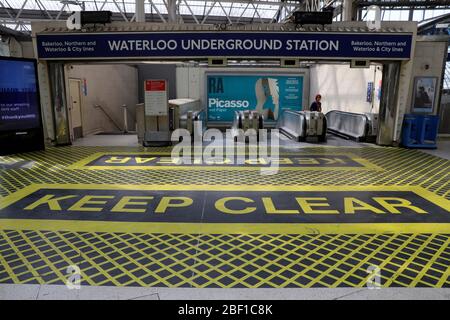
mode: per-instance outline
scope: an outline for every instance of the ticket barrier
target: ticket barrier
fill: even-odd
[[[173,100],[169,100],[169,130],[172,132],[178,129],[184,129],[188,130],[191,136],[202,136],[207,127],[206,122],[206,114],[205,110],[201,108],[199,100],[187,99],[177,99]]]
[[[186,129],[190,132],[191,136],[193,135],[202,136],[207,127],[206,122],[206,112],[203,110],[198,111],[194,111],[190,110],[185,114],[180,117],[180,128],[182,128]]]
[[[233,122],[231,131],[235,141],[239,139],[238,138],[239,134],[243,132],[245,136],[245,140],[248,140],[249,136],[256,133],[257,139],[259,139],[259,129],[264,129],[264,119],[263,115],[256,111],[236,111],[235,116]]]

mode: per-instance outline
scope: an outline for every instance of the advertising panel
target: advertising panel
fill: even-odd
[[[257,111],[264,115],[265,122],[276,121],[284,110],[302,110],[303,76],[295,75],[273,75],[269,74],[251,75],[208,74],[206,79],[207,83],[207,95],[206,99],[208,115],[208,121],[232,122],[236,111]]]
[[[434,103],[435,93],[436,89],[437,77],[415,77],[414,82],[414,91],[413,108],[413,112],[421,112],[432,113],[434,108]]]

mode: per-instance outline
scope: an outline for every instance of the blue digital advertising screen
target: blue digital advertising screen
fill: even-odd
[[[40,115],[40,110],[36,72],[36,66],[34,60],[17,60],[6,58],[0,58],[0,131],[14,131],[39,128],[41,126]]]
[[[284,110],[294,110],[298,111],[302,110],[303,86],[303,76],[297,75],[276,75],[266,74],[248,75],[242,74],[238,75],[216,74],[208,74],[206,79],[207,83],[207,93],[206,98],[208,117],[208,121],[218,121],[229,122],[234,119],[235,111],[257,111],[264,116],[265,121],[272,122],[276,121]]]

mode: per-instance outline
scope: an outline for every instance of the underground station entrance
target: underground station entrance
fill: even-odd
[[[132,24],[113,23],[115,32],[97,29],[81,33],[69,31],[56,22],[43,22],[32,25],[38,57],[39,82],[45,137],[54,144],[42,150],[0,156],[0,283],[65,285],[69,266],[77,266],[84,286],[123,286],[189,288],[310,288],[365,287],[376,271],[382,287],[450,287],[450,161],[422,151],[400,147],[402,119],[409,112],[410,80],[418,71],[412,67],[422,48],[413,23],[386,23],[382,32],[368,32],[358,23],[342,23],[313,34],[317,41],[338,39],[327,47],[286,49],[276,56],[271,45],[249,56],[235,48],[219,48],[217,53],[190,48],[189,53],[174,48],[154,49],[129,45],[139,39],[162,39],[172,46],[181,45],[186,33],[193,39],[226,41],[230,34],[249,46],[262,34],[283,44],[298,42],[312,35],[306,31],[236,29],[228,32],[205,30],[166,30],[164,25]],[[308,125],[312,119],[302,120],[303,114],[285,110],[285,120],[270,123],[267,113],[263,128],[278,130],[279,146],[276,157],[270,157],[275,148],[270,139],[265,147],[251,146],[251,136],[239,143],[230,138],[220,158],[205,161],[202,157],[211,142],[192,143],[193,153],[186,162],[173,157],[174,148],[192,144],[180,139],[171,146],[155,145],[164,134],[164,120],[159,119],[156,128],[146,129],[138,146],[89,146],[75,143],[79,131],[65,97],[73,98],[65,74],[70,65],[182,60],[221,60],[222,66],[211,65],[198,83],[206,98],[208,72],[237,76],[239,70],[226,65],[228,59],[274,60],[277,56],[297,63],[301,60],[313,64],[326,61],[353,64],[382,69],[377,128],[372,140],[350,139],[355,132],[346,131],[334,123],[355,121],[355,112],[337,112],[327,115],[328,134],[312,142],[295,132],[292,122],[297,119]],[[223,129],[246,121],[248,115],[237,113],[233,124],[205,104],[206,120],[196,119],[208,128]],[[277,66],[266,79],[278,74],[296,75],[298,66]],[[352,49],[351,42],[380,41],[380,45],[358,44],[375,50]],[[273,85],[268,79],[262,86],[275,102]],[[176,85],[189,88],[193,80],[179,76]],[[146,91],[142,97],[151,101],[162,97]],[[311,101],[304,97],[301,103],[306,111]],[[269,161],[260,155],[262,151],[269,155]],[[257,70],[241,72],[255,75]],[[137,86],[145,87],[141,78]],[[136,123],[140,114],[136,106]],[[309,74],[310,88],[313,76]]]

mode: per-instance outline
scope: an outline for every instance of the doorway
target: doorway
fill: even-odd
[[[71,124],[73,140],[79,139],[79,138],[83,137],[82,121],[81,106],[81,79],[69,79],[69,93],[70,97],[69,104],[69,109],[71,120]]]

